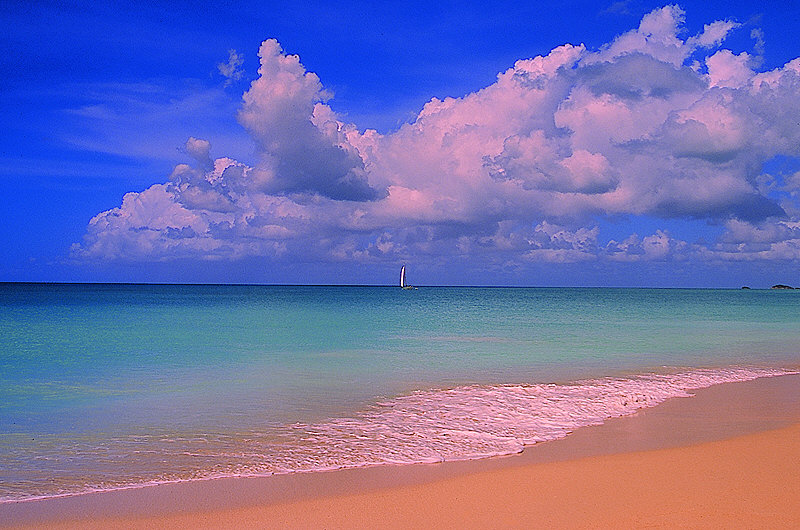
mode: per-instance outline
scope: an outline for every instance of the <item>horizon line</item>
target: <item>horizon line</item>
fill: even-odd
[[[232,282],[228,283],[212,282],[147,282],[125,281],[8,281],[0,280],[0,285],[70,285],[147,286],[196,286],[265,287],[372,287],[399,288],[398,284],[333,284],[271,283]],[[772,290],[777,286],[790,287],[785,290],[800,290],[800,287],[794,287],[779,283],[766,287],[753,287],[745,285],[738,287],[725,287],[697,286],[693,287],[669,286],[656,286],[636,285],[632,286],[618,285],[504,285],[493,285],[487,284],[479,285],[443,284],[413,285],[418,288],[489,288],[512,289],[643,289],[708,290]]]

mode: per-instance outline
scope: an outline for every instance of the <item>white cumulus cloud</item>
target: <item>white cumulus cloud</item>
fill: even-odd
[[[209,259],[232,259],[250,255],[325,260],[392,260],[417,256],[478,256],[489,262],[660,261],[678,259],[797,259],[798,178],[770,187],[762,165],[777,155],[800,158],[800,58],[772,71],[760,72],[750,55],[717,48],[740,25],[732,21],[710,22],[698,35],[686,35],[681,8],[668,6],[645,15],[639,26],[596,50],[566,43],[541,56],[519,60],[487,87],[462,97],[430,100],[413,121],[386,135],[347,124],[334,110],[333,95],[317,76],[271,38],[261,44],[258,76],[245,93],[237,118],[257,146],[257,162],[249,165],[224,156],[214,159],[212,142],[191,137],[185,146],[195,165],[178,165],[167,181],[125,196],[122,205],[92,218],[84,240],[73,247],[74,256],[87,259],[163,260],[188,256]],[[603,242],[597,219],[639,218],[696,220],[726,227],[718,242],[692,244],[672,237],[666,230]]]

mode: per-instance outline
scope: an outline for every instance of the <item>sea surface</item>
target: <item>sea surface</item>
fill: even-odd
[[[479,288],[425,287],[405,291],[395,287],[0,284],[0,502],[183,480],[312,471],[360,466],[469,459],[519,452],[525,445],[563,437],[574,429],[633,412],[714,384],[780,374],[800,368],[800,291],[573,288]]]

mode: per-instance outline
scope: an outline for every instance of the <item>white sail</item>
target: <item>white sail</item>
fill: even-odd
[[[405,266],[403,265],[401,269],[400,280],[400,288],[405,287]]]

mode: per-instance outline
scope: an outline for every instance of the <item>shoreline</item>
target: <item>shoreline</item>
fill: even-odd
[[[397,510],[386,495],[417,496],[418,501],[442,489],[493,484],[499,488],[513,478],[522,489],[537,487],[526,483],[521,475],[562,472],[579,464],[593,468],[598,462],[631,460],[669,457],[681,462],[702,448],[717,455],[720,446],[766,446],[784,444],[787,433],[800,440],[800,375],[786,375],[736,383],[726,383],[695,391],[693,398],[674,398],[630,416],[611,419],[601,425],[581,428],[561,440],[536,444],[515,455],[468,461],[374,467],[262,477],[223,478],[163,484],[0,504],[0,526],[93,527],[172,525],[199,526],[226,522],[232,526],[277,523],[321,524],[337,527],[353,521],[352,517],[371,517],[374,524]],[[437,513],[443,523],[459,520],[459,509],[442,507]],[[491,491],[468,494],[476,508],[494,498]],[[783,456],[788,461],[800,461],[800,441]],[[385,506],[385,512],[369,507],[376,502]],[[576,470],[577,475],[589,479],[594,474]],[[420,511],[409,505],[409,516]],[[356,508],[354,504],[367,502],[367,507]]]

